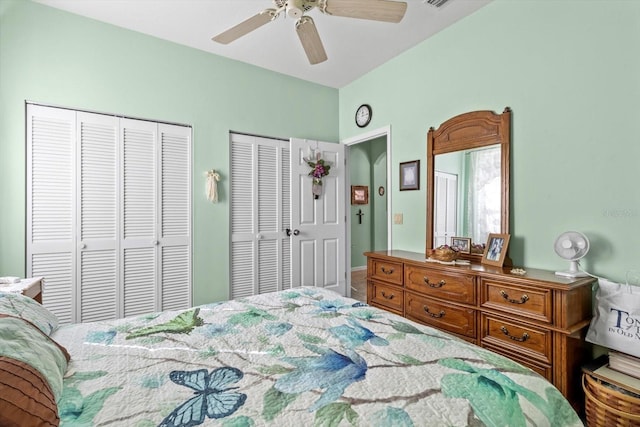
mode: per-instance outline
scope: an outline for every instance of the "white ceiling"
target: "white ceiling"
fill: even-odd
[[[282,16],[226,46],[212,41],[212,37],[267,8],[274,7],[271,0],[34,0],[36,2],[187,46],[330,87],[341,88],[392,58],[487,4],[492,0],[450,0],[438,9],[423,0],[407,0],[408,5],[405,17],[399,24],[387,23],[326,15],[314,9],[307,13],[315,22],[329,59],[321,64],[313,65],[309,64],[294,28],[294,19]]]

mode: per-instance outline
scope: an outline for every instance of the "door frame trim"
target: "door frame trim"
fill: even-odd
[[[387,165],[387,175],[386,179],[387,197],[387,244],[388,248],[393,248],[392,241],[392,191],[390,191],[392,187],[392,139],[391,124],[377,129],[374,129],[368,132],[344,139],[340,142],[347,147],[381,137],[386,137]],[[351,270],[350,266],[351,262],[351,219],[347,215],[346,222],[346,254],[349,267],[348,270],[346,288],[348,297],[351,297]],[[346,163],[345,190],[345,215],[348,211],[350,204],[350,189],[351,183],[350,179],[349,156],[349,150],[345,150]]]

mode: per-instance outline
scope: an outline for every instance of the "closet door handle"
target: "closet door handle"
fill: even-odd
[[[299,235],[300,231],[297,229],[292,230],[289,228],[288,227],[285,231],[287,235],[287,236],[291,236],[293,234],[295,236]]]

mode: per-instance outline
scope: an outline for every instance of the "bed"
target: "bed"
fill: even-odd
[[[562,395],[541,376],[513,361],[439,331],[321,288],[299,288],[202,306],[182,311],[170,311],[103,322],[56,326],[55,317],[29,299],[15,294],[10,301],[0,293],[0,306],[7,317],[0,319],[24,324],[25,328],[37,329],[35,340],[47,341],[55,354],[57,369],[47,370],[47,379],[54,393],[61,425],[142,426],[186,426],[209,425],[236,426],[272,425],[449,426],[512,426],[527,425],[580,426],[582,422]],[[7,359],[7,342],[21,339],[21,334],[10,335],[4,323],[0,360]],[[20,352],[36,351],[39,363],[46,358],[46,352],[30,342]],[[10,405],[3,398],[0,392],[0,405]]]

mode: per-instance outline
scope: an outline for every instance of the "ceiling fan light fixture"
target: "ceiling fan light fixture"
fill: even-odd
[[[289,17],[297,19],[301,17],[303,14],[302,10],[294,7],[288,7],[287,10],[287,14]]]
[[[302,17],[304,13],[303,8],[304,4],[303,0],[289,0],[286,4],[286,12],[289,17],[293,18],[298,19]]]

